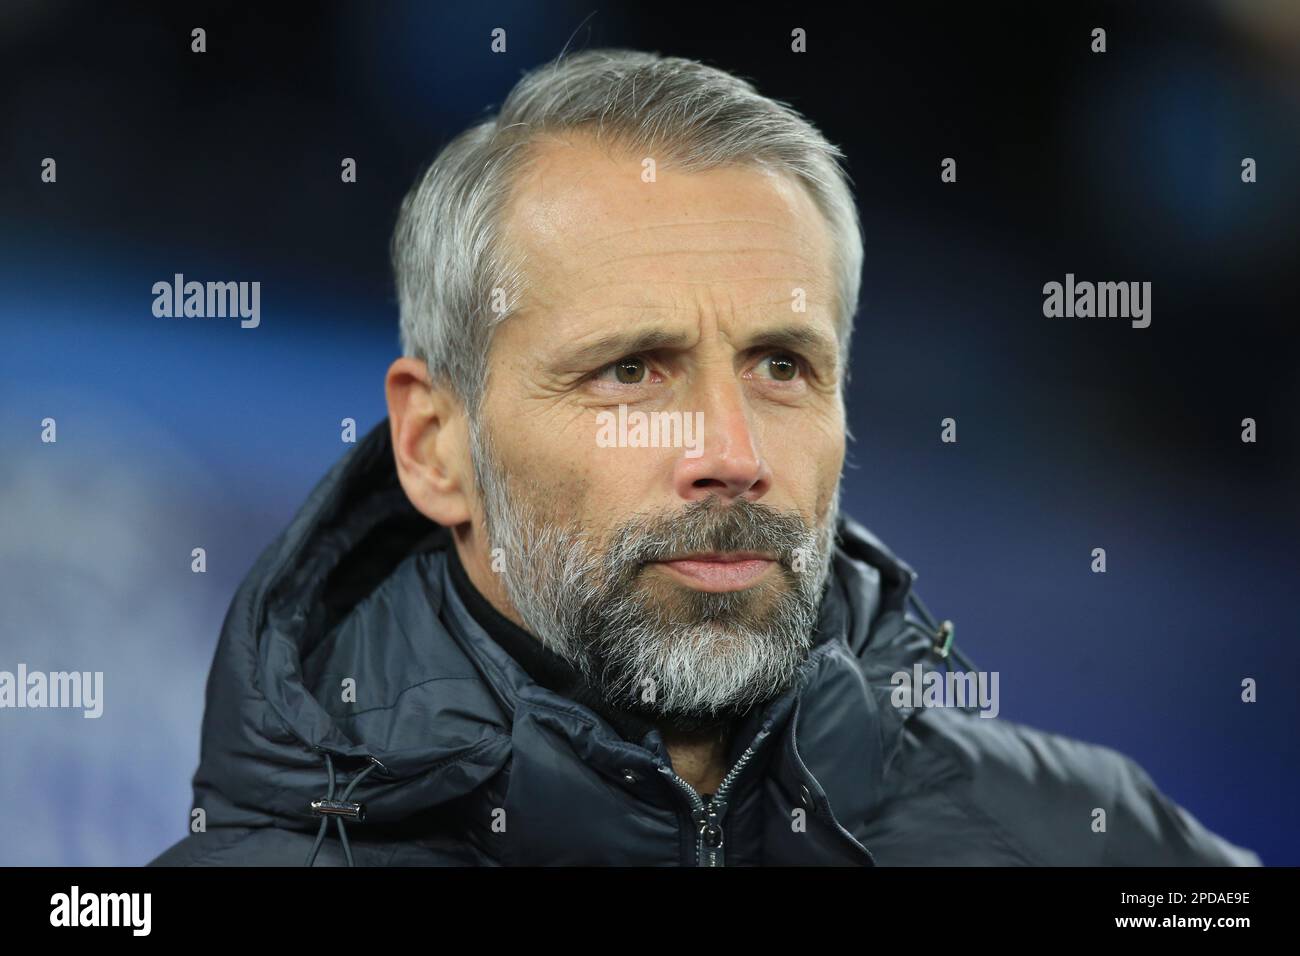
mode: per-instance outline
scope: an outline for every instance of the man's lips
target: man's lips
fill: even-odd
[[[664,569],[671,575],[699,590],[717,592],[740,590],[754,585],[778,562],[770,556],[757,552],[708,552],[686,555],[676,558],[653,562],[654,566]]]

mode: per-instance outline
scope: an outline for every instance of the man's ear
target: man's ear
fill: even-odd
[[[418,511],[439,524],[454,528],[471,520],[471,479],[466,416],[462,405],[451,390],[430,380],[426,364],[416,358],[402,357],[392,363],[385,377],[385,390],[397,473],[404,492]]]

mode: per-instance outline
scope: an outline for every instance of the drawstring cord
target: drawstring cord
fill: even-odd
[[[312,801],[312,810],[323,817],[313,846],[304,865],[309,867],[313,866],[326,833],[330,817],[335,820],[340,841],[349,867],[355,866],[342,816],[350,816],[359,821],[364,819],[364,806],[358,803],[349,803],[349,798],[359,783],[380,764],[375,760],[351,781],[336,801],[334,797],[336,781],[331,755],[326,751],[324,755],[328,774],[328,789],[325,799]]]
[[[964,671],[976,671],[977,667],[954,645],[955,627],[950,619],[938,624],[915,592],[909,590],[908,597],[929,628],[925,633],[933,640],[932,650],[944,663],[945,671],[950,670],[950,659],[955,659]],[[909,622],[916,626],[915,622]]]

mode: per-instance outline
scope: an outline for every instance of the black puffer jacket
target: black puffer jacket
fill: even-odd
[[[591,710],[538,685],[469,615],[446,576],[448,535],[414,511],[397,482],[385,421],[333,468],[244,580],[229,610],[211,671],[194,797],[206,830],[189,835],[153,862],[162,865],[371,865],[594,864],[598,865],[1257,864],[1258,858],[1209,832],[1157,790],[1142,769],[1116,752],[953,708],[893,706],[891,676],[920,662],[927,670],[943,667],[931,631],[905,612],[914,574],[864,528],[845,520],[813,651],[791,691],[747,720],[732,750],[733,769],[706,815],[696,794],[673,773],[657,731],[634,744]],[[317,815],[312,801],[332,799],[336,815]],[[1105,832],[1093,831],[1096,808],[1106,810]],[[344,700],[344,680],[355,681],[355,702]]]

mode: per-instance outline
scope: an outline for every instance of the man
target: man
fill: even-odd
[[[836,149],[798,115],[734,77],[694,62],[625,51],[586,51],[524,76],[495,117],[465,132],[445,149],[404,203],[393,241],[405,354],[387,372],[388,419],[334,468],[245,580],[229,612],[210,678],[195,801],[206,826],[159,857],[157,864],[554,865],[1255,864],[1258,858],[1208,832],[1119,753],[1008,724],[977,708],[922,706],[907,682],[948,671],[952,635],[907,614],[913,571],[838,508],[846,429],[843,395],[862,256],[858,219]]]

